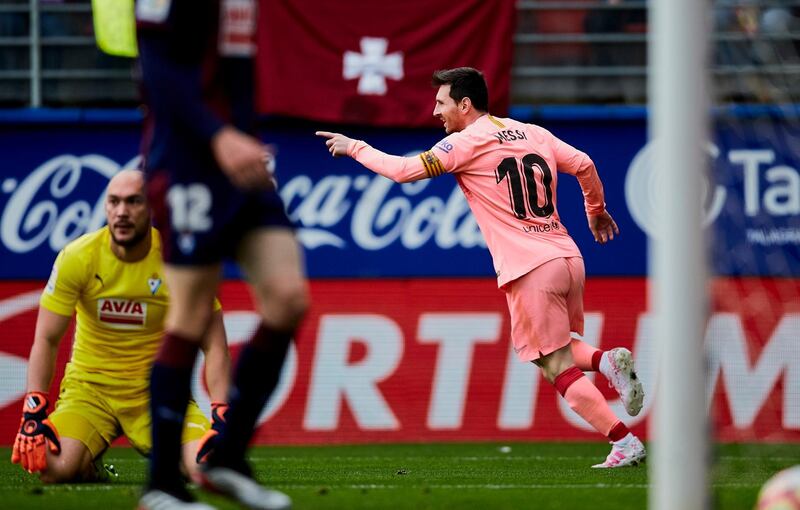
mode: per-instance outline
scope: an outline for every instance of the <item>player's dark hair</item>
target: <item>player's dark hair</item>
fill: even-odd
[[[449,96],[458,104],[465,97],[469,97],[476,110],[484,112],[488,112],[488,88],[482,72],[470,67],[460,67],[455,69],[438,70],[433,73],[432,80],[433,86],[438,87],[444,85],[451,85]]]

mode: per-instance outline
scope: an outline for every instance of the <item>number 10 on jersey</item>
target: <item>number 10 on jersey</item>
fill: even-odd
[[[507,157],[501,161],[496,170],[496,180],[499,185],[505,178],[509,187],[512,211],[518,219],[524,219],[528,217],[528,211],[534,217],[549,217],[554,211],[552,182],[553,178],[551,170],[544,159],[536,154],[528,154],[520,159],[513,157]],[[539,194],[540,186],[543,191],[543,204],[539,205]],[[522,172],[519,171],[521,162]],[[527,204],[525,199],[527,194]]]

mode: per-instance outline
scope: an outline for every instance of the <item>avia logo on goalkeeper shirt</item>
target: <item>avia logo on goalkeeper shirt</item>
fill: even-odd
[[[131,300],[110,298],[98,299],[98,319],[111,327],[127,329],[143,327],[146,323],[146,319],[147,303]]]

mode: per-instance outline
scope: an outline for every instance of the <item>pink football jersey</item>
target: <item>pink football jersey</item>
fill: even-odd
[[[496,118],[486,114],[461,131],[449,135],[417,158],[404,158],[383,154],[359,140],[350,149],[348,153],[370,169],[400,182],[417,180],[452,173],[460,186],[484,236],[492,256],[499,286],[521,277],[540,265],[555,258],[581,256],[580,252],[560,220],[556,206],[556,189],[559,172],[575,175],[583,191],[587,215],[601,214],[605,209],[602,185],[592,161],[586,154],[565,143],[543,128],[505,118]]]
[[[556,205],[558,171],[578,176],[586,200],[587,212],[597,214],[604,210],[603,191],[593,163],[587,155],[565,143],[541,127],[508,119],[484,115],[463,130],[446,137],[429,151],[434,173],[438,161],[443,171],[454,174],[476,218],[492,255],[500,286],[525,274],[547,261],[560,257],[580,256],[580,252],[560,220]],[[428,155],[423,153],[423,164],[428,163]]]

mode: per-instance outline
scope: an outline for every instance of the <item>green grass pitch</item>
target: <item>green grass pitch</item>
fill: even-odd
[[[257,480],[286,492],[294,499],[294,509],[513,509],[534,508],[538,510],[559,509],[621,510],[646,508],[648,482],[646,466],[611,470],[594,470],[589,467],[604,458],[610,448],[604,443],[508,443],[510,450],[497,443],[276,447],[257,447],[250,451]],[[4,447],[0,452],[0,508],[17,510],[32,509],[86,510],[103,509],[134,509],[145,478],[146,460],[130,448],[113,448],[107,453],[105,461],[114,465],[120,475],[110,483],[73,485],[44,486],[9,461],[10,450]],[[774,472],[800,462],[800,444],[766,445],[716,445],[711,475],[714,509],[752,509],[760,486]],[[223,509],[239,508],[222,498],[195,491],[201,499]]]

